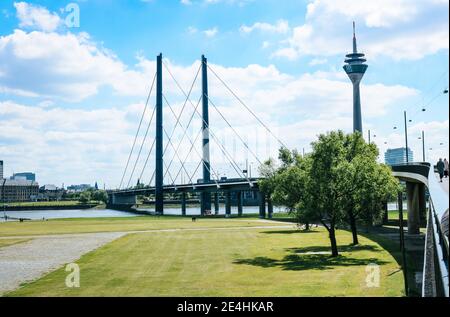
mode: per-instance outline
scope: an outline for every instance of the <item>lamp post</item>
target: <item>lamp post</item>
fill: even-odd
[[[405,148],[406,154],[406,163],[409,163],[409,159],[408,144],[408,138],[407,121],[407,113],[408,112],[404,111],[404,117],[405,133],[405,138],[406,150]]]
[[[426,162],[426,158],[425,145],[425,133],[426,132],[422,131],[422,136],[417,139],[422,140],[422,144],[423,158],[423,162]]]
[[[368,133],[368,142],[370,146],[371,142],[371,139],[372,137],[375,138],[378,136],[375,134],[372,135],[371,130],[369,130]]]

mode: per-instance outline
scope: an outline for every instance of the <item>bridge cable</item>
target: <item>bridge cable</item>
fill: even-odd
[[[192,152],[193,149],[195,149],[195,144],[197,141],[200,135],[202,135],[202,129],[203,131],[202,127],[197,134],[196,139],[195,137],[194,142],[191,142],[191,147],[182,164],[184,165]],[[196,151],[197,154],[200,158],[200,166],[203,163],[206,168],[209,172],[217,177],[218,177],[219,174],[207,165],[206,164],[203,160],[202,156],[199,154],[197,150]],[[199,167],[197,167],[197,168],[190,178],[190,182],[192,179],[195,175]],[[177,179],[182,170],[181,168],[180,168],[177,173],[175,179]],[[220,186],[217,180],[213,178],[213,181],[217,184],[215,185],[219,188]],[[189,176],[189,173],[186,174]]]
[[[139,179],[142,179],[144,172],[146,168],[152,152],[156,144],[156,138],[154,138],[153,143],[150,150],[143,167],[141,171]]]
[[[191,146],[194,146],[194,148],[198,156],[200,157],[204,165],[210,173],[214,174],[218,174],[213,171],[210,170],[213,168],[206,166],[208,165],[204,162],[203,162],[203,158],[195,147],[195,142],[193,143],[188,136],[188,139],[191,144]],[[182,166],[182,168],[189,176],[189,174],[185,168],[183,163],[179,155],[178,154],[178,149],[180,148],[175,148],[171,140],[171,138],[169,138],[169,142],[175,151],[175,154],[174,159],[176,155],[177,157],[180,162]],[[168,101],[165,96],[163,96],[173,115],[176,116],[174,111],[173,110],[173,109]],[[180,127],[184,128],[183,127],[183,126],[180,122]],[[167,132],[165,130],[163,131],[167,134],[165,135],[168,136]],[[216,181],[216,185],[219,186],[217,182]],[[178,174],[175,179],[175,181],[178,176]],[[196,110],[198,107],[197,105]],[[181,144],[181,143],[182,142],[178,143]],[[171,162],[172,163],[173,159]]]
[[[190,87],[188,94],[184,94],[186,98],[184,102],[183,106],[178,116],[175,115],[176,121],[176,123],[171,133],[170,139],[171,138],[172,138],[180,122],[181,117],[183,113],[187,103],[190,97],[196,82],[201,69],[201,64],[198,69],[194,79]],[[163,60],[163,64],[167,71],[170,72],[168,66]],[[164,155],[168,147],[168,144],[167,144],[163,154]],[[167,104],[169,104],[165,96],[163,94],[164,99],[165,99]],[[174,113],[173,111],[172,109],[172,113]]]
[[[133,145],[128,158],[127,162],[119,187],[119,189],[121,189],[126,173],[127,170],[131,159],[132,154],[134,150],[140,130],[143,120],[145,114],[148,106],[149,101],[156,79],[156,71],[151,85],[150,91],[148,95],[144,110],[141,116],[140,122],[134,140]]]
[[[188,124],[184,130],[184,132],[178,145],[176,149],[176,152],[178,152],[184,139],[186,136],[189,128],[194,118],[195,114],[195,112],[193,112],[188,123]],[[169,164],[169,168],[171,167],[175,159],[175,155],[174,155],[171,160]],[[195,108],[196,109],[198,109],[198,105],[199,106],[202,99],[202,97],[200,97]],[[192,141],[191,143],[191,147],[193,145]],[[196,142],[195,140],[194,143]],[[200,131],[201,133],[201,130]]]
[[[133,176],[134,176],[134,173],[141,154],[151,126],[156,112],[156,104],[153,110],[152,115],[146,130],[143,140],[142,140],[140,148],[134,164],[134,166],[127,185],[128,188],[130,184]]]
[[[184,165],[181,160],[180,156],[179,156],[178,152],[175,152],[175,154],[182,165],[181,165],[185,172],[188,174],[188,173]],[[170,139],[169,138],[169,142],[173,149],[175,150],[175,147]],[[165,129],[163,129],[166,136],[168,137],[168,134]],[[169,168],[167,168],[167,172],[165,173],[169,172]],[[172,185],[175,185],[173,182]],[[176,182],[176,177],[175,180]]]
[[[237,132],[229,122],[218,108],[214,103],[209,97],[210,96],[206,96],[209,101],[213,106],[214,108],[219,114],[222,118],[237,136],[243,144],[249,151],[258,162],[260,165],[264,165],[263,164],[257,156],[250,148],[248,145]]]
[[[252,187],[253,185],[252,181],[249,178],[239,171],[239,166],[229,154],[223,146],[217,139],[216,142],[228,156],[227,160],[228,159],[232,166],[238,174],[240,176],[244,176],[243,178],[247,179],[247,180]],[[210,128],[208,123],[204,120],[202,116],[197,110],[190,99],[189,100],[190,104],[195,108],[195,114],[196,112],[203,122],[208,128],[211,135],[215,140],[216,138],[214,134]],[[168,67],[167,70],[169,74],[175,82],[177,86],[186,97],[186,93],[182,88]],[[232,164],[234,163],[235,165]]]
[[[209,66],[211,65],[207,65],[208,69],[212,72],[234,97],[246,108],[248,112],[250,112],[255,119],[276,139],[278,143],[282,145],[283,147],[287,148],[287,147],[270,129],[248,106],[244,103],[242,99],[238,97],[236,93],[226,84],[224,80],[222,80],[218,74]]]
[[[186,164],[188,159],[191,154],[193,149],[195,148],[195,144],[197,141],[200,135],[201,135],[202,129],[200,129],[191,145],[190,149],[188,153],[185,157],[183,161],[183,165],[185,165]],[[175,179],[177,179],[179,175],[182,171],[183,170],[181,166],[177,173]],[[194,175],[193,174],[191,178],[189,175],[189,173],[187,173],[187,175],[191,181],[192,179]],[[201,165],[201,160],[200,163]],[[195,174],[196,170],[194,173]]]

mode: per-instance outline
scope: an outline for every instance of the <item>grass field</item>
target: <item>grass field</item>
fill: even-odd
[[[391,220],[399,220],[399,211],[395,210],[396,211],[392,210],[393,211],[389,211],[388,215],[388,219]],[[406,220],[408,219],[408,213],[405,209],[403,212],[403,219]]]
[[[8,203],[8,206],[17,207],[30,207],[49,206],[55,207],[62,206],[75,206],[80,205],[80,201],[41,201],[37,202],[24,202]]]
[[[80,267],[81,287],[70,289],[65,286],[66,271],[61,268],[6,295],[11,296],[403,296],[403,276],[395,259],[377,243],[365,237],[360,238],[361,246],[349,246],[351,235],[345,231],[338,231],[337,235],[341,256],[334,259],[329,257],[329,243],[327,234],[322,228],[311,232],[301,232],[296,230],[248,229],[244,230],[221,230],[162,232],[130,234],[84,256],[77,262]],[[367,275],[366,268],[371,263],[380,265],[381,272],[380,287],[368,288],[366,282]],[[151,227],[159,221],[129,220],[129,226],[142,225]],[[203,221],[194,225],[226,226],[223,220],[218,223]],[[172,226],[194,226],[179,220],[173,220]],[[114,227],[113,221],[109,221],[108,228]],[[235,225],[234,221],[225,221],[230,225]],[[85,221],[86,228],[91,225]],[[54,222],[62,225],[66,222]]]
[[[109,218],[96,218],[70,219],[41,221],[19,222],[12,222],[0,223],[0,236],[20,236],[35,235],[58,234],[80,233],[103,232],[132,231],[142,231],[162,229],[210,228],[227,227],[264,226],[273,226],[277,223],[261,222],[256,218],[234,219],[200,219],[194,224],[190,218],[174,217],[149,217]]]

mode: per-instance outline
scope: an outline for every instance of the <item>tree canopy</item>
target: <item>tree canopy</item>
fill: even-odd
[[[392,175],[390,168],[377,162],[378,150],[375,144],[367,144],[359,133],[346,135],[341,130],[320,135],[317,141],[312,143],[313,152],[305,156],[299,155],[297,151],[291,151],[285,148],[280,149],[279,156],[279,166],[272,160],[267,161],[260,169],[264,179],[260,181],[260,189],[265,193],[270,196],[274,204],[286,207],[289,212],[295,214],[298,221],[307,225],[314,222],[320,223],[328,230],[333,257],[338,255],[335,232],[337,224],[348,223],[352,230],[355,244],[357,244],[357,220],[362,220],[368,225],[381,216],[383,203],[398,190],[398,182]]]

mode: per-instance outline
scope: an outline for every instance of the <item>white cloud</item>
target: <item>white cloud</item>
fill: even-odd
[[[218,31],[219,31],[217,27],[213,27],[215,28],[208,29],[202,32],[208,37],[211,38],[211,37],[215,37],[217,35]]]
[[[145,95],[147,79],[152,77],[152,72],[147,75],[144,65],[137,64],[138,71],[128,69],[114,54],[92,42],[87,34],[83,33],[76,35],[69,33],[65,34],[49,33],[35,31],[27,33],[21,30],[16,30],[11,34],[0,38],[0,60],[9,62],[0,64],[0,89],[24,95],[39,95],[45,97],[54,97],[72,101],[79,101],[96,94],[101,86],[111,86],[117,93],[125,95]]]
[[[416,60],[442,50],[448,50],[449,35],[448,30],[448,1],[438,1],[432,2],[421,0],[415,2],[402,0],[362,1],[357,2],[349,0],[312,0],[308,5],[304,24],[293,28],[292,34],[273,55],[293,59],[306,55],[319,56],[331,56],[346,53],[351,47],[351,22],[356,21],[360,49],[366,53],[372,60],[378,56],[386,56],[396,59]]]
[[[190,26],[187,28],[187,32],[190,34],[196,34],[198,31],[198,29],[192,26]]]
[[[250,26],[244,25],[241,26],[240,31],[247,34],[252,32],[257,31],[263,32],[284,34],[288,32],[289,32],[290,28],[289,27],[289,23],[285,20],[280,20],[275,24],[273,24],[261,22],[257,22]]]
[[[323,58],[315,58],[313,59],[309,62],[310,67],[311,66],[322,65],[327,63],[328,61],[327,59]]]
[[[6,172],[18,171],[24,169],[36,171],[38,177],[41,182],[51,182],[60,185],[59,181],[74,182],[84,182],[105,181],[111,185],[117,182],[117,172],[122,168],[122,163],[132,141],[131,130],[135,129],[135,120],[129,120],[128,117],[137,118],[136,113],[132,106],[121,110],[117,108],[90,110],[66,109],[59,107],[45,108],[21,105],[10,101],[0,102],[0,115],[3,119],[0,128],[0,151],[6,166]]]
[[[62,22],[59,16],[55,13],[50,13],[45,7],[38,6],[24,2],[15,2],[14,6],[17,12],[17,17],[20,23],[19,26],[34,29],[41,30],[46,32],[50,32],[55,31]]]

